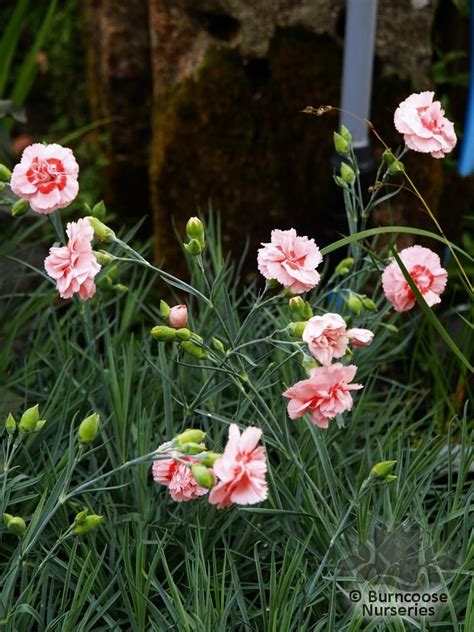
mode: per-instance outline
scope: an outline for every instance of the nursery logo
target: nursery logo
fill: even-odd
[[[385,524],[378,523],[368,541],[355,547],[351,555],[343,562],[343,566],[353,579],[349,586],[343,586],[344,593],[352,604],[360,609],[366,619],[399,617],[415,619],[434,616],[438,608],[449,601],[449,595],[441,580],[445,573],[455,568],[455,560],[444,554],[439,554],[429,540],[429,534],[424,532],[418,525],[405,523],[395,528],[388,528]]]

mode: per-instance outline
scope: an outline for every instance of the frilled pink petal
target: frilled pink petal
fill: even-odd
[[[239,440],[238,445],[239,452],[242,453],[247,454],[253,451],[256,447],[262,436],[262,432],[260,428],[252,427],[247,427],[242,433]]]

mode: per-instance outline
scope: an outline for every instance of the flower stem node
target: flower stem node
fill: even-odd
[[[9,413],[5,421],[5,429],[8,434],[8,435],[12,436],[15,432],[17,427],[16,422],[12,414],[10,413]]]
[[[187,353],[192,356],[200,360],[208,357],[207,351],[201,347],[190,340],[188,340],[180,343],[181,348]]]
[[[205,465],[201,464],[195,464],[191,466],[192,474],[198,485],[207,489],[209,489],[213,487],[215,483],[215,478],[213,474]]]
[[[30,207],[29,205],[29,201],[26,199],[21,199],[17,200],[13,205],[11,211],[12,216],[14,217],[18,217],[22,216],[27,213]]]
[[[199,429],[190,428],[185,430],[176,437],[176,442],[177,446],[182,447],[184,444],[191,443],[199,444],[204,441],[207,433]]]
[[[81,422],[78,432],[78,437],[80,442],[85,445],[89,444],[95,440],[99,431],[100,423],[100,417],[98,413],[94,413],[86,418]]]
[[[354,260],[352,257],[348,257],[344,259],[336,266],[335,271],[336,274],[342,276],[346,276],[350,271],[354,264]]]
[[[355,295],[351,293],[347,299],[347,305],[350,311],[357,315],[361,313],[363,305],[361,300]]]
[[[160,325],[152,328],[150,332],[153,338],[159,341],[176,341],[176,334],[177,330],[168,326]]]
[[[394,467],[397,461],[395,460],[380,462],[376,464],[371,468],[370,475],[375,478],[387,478],[392,472]]]
[[[113,242],[116,237],[114,231],[102,222],[96,217],[92,216],[88,216],[87,219],[92,227],[94,231],[95,237],[100,241],[109,242]]]
[[[11,172],[4,164],[0,164],[0,182],[9,182],[11,178]]]
[[[202,222],[199,218],[195,217],[191,217],[188,221],[186,227],[186,232],[187,236],[191,241],[194,240],[198,241],[202,250],[205,246],[205,238],[204,227]]]
[[[15,516],[5,513],[3,515],[3,520],[9,530],[13,533],[18,536],[22,535],[26,529],[26,524],[23,518],[19,516]]]
[[[342,162],[340,170],[340,175],[343,181],[348,184],[350,185],[354,183],[356,178],[356,176],[353,170],[347,163],[343,162]]]
[[[75,523],[73,530],[74,533],[78,535],[84,535],[91,531],[95,529],[99,526],[103,519],[103,515],[90,514],[92,515],[86,515],[82,521],[78,524]]]
[[[301,338],[302,336],[307,323],[306,321],[299,321],[297,322],[293,322],[289,324],[288,329],[289,335],[293,338]]]

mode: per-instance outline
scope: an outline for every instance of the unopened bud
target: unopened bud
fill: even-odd
[[[298,321],[307,320],[312,317],[313,313],[310,304],[306,301],[304,301],[301,297],[297,296],[290,299],[289,302],[289,306],[291,318],[294,321]]]
[[[338,275],[343,276],[347,275],[350,271],[354,264],[354,259],[351,257],[349,257],[344,259],[337,265],[335,269],[335,273]]]
[[[378,312],[377,307],[374,301],[368,297],[364,297],[362,300],[363,307],[368,310],[374,312]]]
[[[400,161],[396,160],[389,166],[388,170],[390,174],[395,175],[404,172],[405,170],[404,164]]]
[[[209,489],[213,487],[215,483],[215,478],[213,474],[205,465],[199,464],[193,464],[191,467],[191,471],[195,480],[197,484],[204,488]]]
[[[3,516],[3,520],[7,526],[8,529],[13,533],[18,536],[22,535],[26,529],[26,524],[23,518],[19,516],[13,516],[4,512]]]
[[[195,217],[191,217],[188,221],[186,227],[186,234],[190,240],[197,240],[201,247],[204,248],[205,242],[204,226],[202,222],[199,218]]]
[[[189,242],[184,244],[185,249],[191,256],[195,256],[200,255],[203,249],[199,241],[195,239],[191,239]]]
[[[201,454],[206,448],[205,443],[196,443],[190,442],[188,443],[184,443],[180,445],[180,450],[183,454],[187,454],[192,455]]]
[[[352,142],[352,138],[351,134],[345,125],[341,125],[340,132],[341,136],[346,140],[346,142],[350,143]]]
[[[212,467],[216,461],[222,457],[222,454],[214,452],[207,452],[202,455],[200,459],[200,463],[208,467]]]
[[[46,420],[39,420],[36,424],[34,432],[39,432],[46,424],[47,423]]]
[[[91,514],[84,517],[84,520],[80,523],[75,525],[73,532],[79,535],[83,535],[91,531],[99,526],[103,519],[102,515]]]
[[[171,310],[170,306],[163,300],[160,300],[160,306],[159,308],[160,314],[163,318],[167,320],[170,314]]]
[[[358,297],[351,293],[347,299],[347,305],[351,312],[352,312],[357,315],[361,314],[362,306],[362,302]]]
[[[397,461],[395,460],[380,462],[376,464],[371,468],[370,475],[377,478],[385,478],[392,473],[394,467]]]
[[[356,177],[354,172],[352,168],[346,163],[342,162],[340,170],[340,174],[342,178],[347,184],[351,184],[355,182]]]
[[[88,220],[94,231],[95,237],[100,241],[111,242],[116,238],[114,231],[102,222],[97,218],[93,216],[88,216],[86,219]]]
[[[27,213],[30,207],[29,205],[29,201],[26,199],[18,199],[13,205],[11,211],[12,216],[15,217],[19,217]]]
[[[382,155],[382,159],[385,164],[390,165],[391,165],[396,159],[393,153],[390,149],[386,149],[383,153]]]
[[[186,443],[194,443],[199,444],[204,440],[206,436],[206,432],[199,429],[195,429],[191,428],[192,429],[187,429],[181,433],[176,437],[176,443],[180,447]]]
[[[207,351],[190,340],[180,343],[182,348],[185,352],[198,359],[204,359],[208,357]]]
[[[107,211],[104,202],[101,200],[92,207],[91,214],[92,216],[100,220],[104,219],[107,213]]]
[[[128,292],[129,290],[128,286],[118,283],[120,284],[117,284],[113,285],[112,289],[116,291],[116,292],[123,293],[123,294]]]
[[[39,406],[38,404],[30,408],[25,411],[22,416],[19,423],[19,431],[22,433],[30,433],[35,432],[37,423],[39,420]]]
[[[176,329],[176,339],[180,341],[186,341],[190,339],[191,337],[191,332],[189,329],[185,328],[179,328],[181,329]]]
[[[11,172],[4,164],[0,164],[0,181],[3,182],[9,182],[11,178]]]
[[[79,440],[81,443],[86,445],[92,442],[96,437],[99,431],[100,421],[100,417],[98,413],[93,413],[93,414],[84,419],[79,426],[78,435]]]
[[[387,330],[392,333],[398,333],[399,331],[398,327],[390,323],[383,324]]]
[[[275,289],[279,287],[280,286],[279,282],[275,279],[267,279],[265,285],[267,289]]]
[[[152,328],[150,332],[153,338],[159,341],[176,341],[176,331],[178,330],[168,326],[160,325]]]
[[[308,376],[312,369],[313,369],[317,367],[318,365],[317,361],[312,357],[304,354],[303,359],[301,363]]]
[[[217,351],[223,352],[225,349],[224,345],[221,340],[215,337],[213,337],[211,341],[212,347]]]
[[[290,336],[294,338],[301,338],[302,336],[307,323],[306,321],[301,321],[297,322],[293,322],[288,325],[288,331]]]
[[[74,522],[75,525],[83,524],[88,514],[89,513],[87,509],[85,509],[76,514]]]
[[[10,436],[14,434],[16,430],[16,422],[12,414],[10,413],[9,413],[6,419],[5,424],[5,429],[6,431]]]
[[[94,251],[94,255],[97,261],[100,265],[106,265],[110,263],[114,260],[114,257],[110,255],[110,254],[103,250],[99,251]]]
[[[336,132],[333,132],[333,140],[335,149],[339,154],[343,155],[347,155],[349,151],[349,144],[342,135]]]
[[[105,274],[100,276],[97,282],[97,286],[102,290],[107,291],[111,290],[113,286],[113,281],[111,277],[107,274]]]

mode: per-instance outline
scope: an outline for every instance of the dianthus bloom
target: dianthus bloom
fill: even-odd
[[[92,248],[92,243],[94,232],[87,219],[83,218],[75,222],[68,223],[66,232],[69,238],[67,245],[62,247],[51,247],[49,256],[45,259],[44,266],[49,276],[55,280],[61,298],[66,299],[70,298],[77,293],[81,299],[86,300],[94,296],[96,289],[94,279],[101,268],[94,255]]]
[[[429,249],[416,244],[403,250],[399,254],[400,258],[427,304],[431,306],[440,302],[440,296],[446,285],[448,276],[446,270],[442,268],[439,256]],[[382,275],[382,285],[386,297],[393,305],[395,310],[401,312],[409,310],[415,305],[416,299],[414,294],[406,280],[396,260],[393,260],[385,269]]]
[[[216,504],[219,509],[230,505],[234,503],[242,505],[254,504],[266,499],[268,492],[268,488],[265,476],[267,469],[265,447],[256,445],[261,437],[262,431],[255,427],[248,427],[240,434],[237,424],[232,424],[229,429],[229,439],[222,457],[215,462],[213,468],[216,475],[220,480],[211,490],[209,500],[210,504]]]
[[[176,305],[171,308],[169,316],[169,323],[172,327],[177,328],[186,328],[188,321],[188,310],[186,305],[182,304],[180,305]]]
[[[339,314],[333,313],[327,313],[322,316],[315,316],[309,319],[303,333],[302,338],[308,345],[309,349],[312,354],[321,364],[326,365],[330,364],[333,358],[341,358],[346,352],[349,341],[346,331],[346,324],[343,318]]]
[[[320,276],[315,268],[322,262],[322,256],[313,239],[297,236],[295,229],[285,230],[272,230],[270,243],[263,243],[258,252],[258,269],[265,278],[277,281],[294,294],[299,294],[312,289],[319,283]]]
[[[311,413],[311,421],[320,428],[327,428],[330,420],[339,414],[352,409],[353,402],[349,391],[361,389],[363,385],[351,383],[358,368],[354,365],[344,366],[338,362],[329,366],[313,368],[308,379],[299,381],[283,393],[283,396],[289,398],[288,409],[288,414],[291,419],[301,418],[307,412]]]
[[[364,347],[370,345],[373,339],[374,334],[371,330],[360,328],[352,328],[347,331],[347,335],[353,347]]]
[[[39,143],[34,143],[26,148],[23,152],[21,160],[13,170],[10,184],[13,192],[20,197],[28,200],[33,211],[42,214],[47,214],[69,205],[76,197],[79,189],[78,180],[79,168],[71,149],[55,144],[44,145]]]
[[[439,101],[433,101],[434,92],[425,91],[420,93],[414,93],[402,102],[395,111],[394,122],[396,129],[403,135],[406,146],[417,152],[430,153],[433,158],[442,158],[455,147],[457,140],[453,123],[446,118],[444,111]]]
[[[192,474],[190,467],[170,457],[171,458],[158,459],[153,462],[152,471],[154,481],[168,487],[170,496],[175,502],[186,502],[204,495],[210,490],[198,485]],[[198,463],[198,461],[190,458],[180,456],[178,452],[174,452],[174,456],[179,456],[181,460],[191,463]]]

